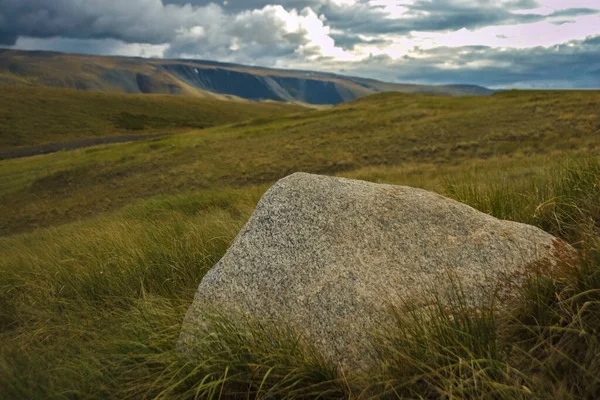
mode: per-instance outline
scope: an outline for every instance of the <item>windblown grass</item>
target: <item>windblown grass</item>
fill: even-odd
[[[448,181],[445,190],[448,195],[475,208],[502,219],[514,220],[538,226],[550,233],[576,245],[595,240],[600,234],[600,183],[598,179],[600,175],[600,164],[596,158],[582,159],[578,160],[567,158],[548,169],[548,173],[544,182],[536,182],[532,180],[517,182],[505,179],[488,179],[484,176],[480,177],[469,175],[461,182]]]
[[[486,97],[450,97],[385,93],[328,109],[240,122],[233,124],[158,139],[96,147],[0,162],[0,235],[7,235],[70,222],[117,210],[138,200],[160,195],[188,194],[197,190],[268,184],[294,172],[359,175],[365,178],[406,183],[403,173],[407,170],[425,175],[419,185],[431,185],[430,180],[451,170],[462,176],[469,164],[494,165],[505,170],[513,160],[527,166],[523,171],[539,170],[548,159],[569,155],[575,157],[596,153],[600,147],[600,91],[574,92],[540,92],[505,93]],[[182,118],[201,118],[200,114],[178,112],[175,108],[168,111]],[[60,129],[60,124],[52,123],[54,129]],[[235,108],[222,115],[227,118]],[[21,110],[24,119],[29,115]]]
[[[447,194],[494,216],[534,224],[572,243],[580,249],[581,261],[570,275],[555,281],[543,276],[531,280],[522,292],[515,308],[498,320],[493,305],[475,314],[465,303],[458,289],[454,298],[440,298],[426,314],[412,312],[399,317],[397,327],[385,341],[381,351],[387,367],[381,379],[384,391],[405,398],[488,398],[492,399],[567,398],[598,398],[600,391],[600,217],[598,205],[600,194],[600,164],[596,158],[577,162],[570,160],[550,170],[546,181],[540,185],[529,182],[483,181],[448,182]]]
[[[600,397],[600,172],[598,122],[599,93],[543,93],[533,92],[460,99],[384,94],[327,110],[241,122],[231,126],[150,141],[98,147],[2,162],[0,171],[0,253],[0,394],[9,399],[64,398],[174,399],[199,398],[477,398],[502,399],[525,398],[591,399]],[[568,277],[555,281],[541,278],[530,282],[510,314],[497,315],[486,309],[474,314],[461,300],[460,290],[452,301],[443,298],[427,315],[410,313],[399,316],[397,328],[380,337],[381,371],[355,376],[328,364],[286,327],[215,318],[195,361],[181,359],[175,348],[184,316],[200,280],[224,253],[271,181],[298,170],[421,187],[447,195],[497,217],[533,224],[572,243],[581,253],[581,262]]]
[[[188,197],[183,204],[179,198],[156,199],[124,210],[121,215],[18,237],[6,238],[0,245],[2,255],[0,292],[1,352],[0,368],[2,392],[10,394],[9,398],[33,398],[63,397],[105,398],[130,389],[122,382],[139,375],[144,376],[151,366],[140,362],[158,349],[171,351],[181,318],[201,277],[221,256],[256,202],[253,191],[241,194],[231,193],[206,194]]]
[[[272,102],[259,103],[240,101],[231,101],[169,95],[152,95],[88,92],[69,89],[4,85],[0,84],[0,149],[6,150],[17,147],[37,145],[83,139],[117,136],[122,135],[173,134],[192,129],[203,129],[218,125],[235,123],[254,118],[266,117],[303,111],[307,109],[296,105]]]
[[[591,159],[549,165],[531,179],[521,177],[514,171],[506,171],[497,179],[495,166],[475,174],[468,170],[439,179],[438,190],[497,216],[535,224],[574,243],[581,250],[582,262],[568,279],[532,281],[510,314],[499,317],[487,309],[475,314],[457,298],[430,310],[430,315],[408,314],[399,317],[398,325],[379,345],[383,369],[367,376],[346,374],[328,364],[287,329],[215,318],[211,335],[206,337],[197,362],[182,359],[176,352],[176,343],[186,309],[202,276],[222,255],[251,212],[265,187],[200,192],[185,196],[162,196],[135,203],[114,214],[0,240],[0,391],[7,398],[118,398],[122,399],[263,398],[362,398],[533,399],[538,398],[591,399],[600,396],[600,259],[598,196],[600,185],[599,160]],[[383,173],[371,170],[359,173]]]

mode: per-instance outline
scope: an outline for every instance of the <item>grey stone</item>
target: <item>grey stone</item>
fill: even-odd
[[[406,302],[425,303],[431,290],[449,291],[458,283],[476,307],[495,296],[507,300],[526,276],[534,272],[556,273],[559,266],[573,258],[574,250],[560,240],[533,226],[497,219],[458,202],[421,189],[300,173],[296,173],[279,181],[264,195],[250,219],[221,260],[204,276],[184,322],[179,346],[185,352],[202,333],[204,311],[217,309],[224,313],[239,314],[290,325],[329,360],[347,368],[370,368],[374,363],[371,333],[391,323],[391,311]]]

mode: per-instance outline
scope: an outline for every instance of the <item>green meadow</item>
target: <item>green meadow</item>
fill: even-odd
[[[314,110],[267,104],[273,110],[250,111],[241,119],[208,117],[215,126],[198,129],[176,113],[162,115],[176,133],[166,137],[63,151],[44,155],[0,161],[0,394],[9,399],[103,399],[286,398],[361,399],[365,398],[482,399],[591,399],[600,397],[600,91],[509,91],[486,97],[455,97],[390,93],[375,95],[329,109]],[[500,316],[487,309],[474,315],[459,301],[430,310],[430,315],[408,315],[398,318],[397,329],[379,342],[381,369],[373,373],[350,375],[327,363],[291,330],[217,318],[212,324],[214,333],[198,360],[182,360],[175,347],[183,316],[203,275],[217,262],[251,214],[262,194],[278,179],[296,171],[309,172],[425,188],[456,199],[497,217],[533,224],[569,242],[580,251],[580,262],[568,278],[558,281],[540,277],[522,289],[517,307]],[[47,139],[38,129],[36,143],[64,139],[53,116],[39,118],[50,126]],[[2,144],[17,135],[0,128]],[[102,133],[106,118],[88,123]],[[172,98],[152,96],[153,102],[170,102]],[[20,137],[27,137],[29,130],[22,121]],[[21,122],[29,110],[15,110]],[[196,121],[206,118],[197,110]]]
[[[226,123],[246,120],[250,118],[265,117],[306,109],[304,107],[271,102],[253,103],[241,100],[233,101],[206,98],[164,95],[121,94],[117,93],[89,92],[58,88],[0,85],[0,150],[81,139],[104,138],[127,135],[172,134],[195,128],[202,129]]]

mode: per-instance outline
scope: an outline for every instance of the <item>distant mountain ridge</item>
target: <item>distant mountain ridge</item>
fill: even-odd
[[[475,85],[456,85],[434,86],[390,83],[369,79],[336,75],[331,73],[291,70],[283,70],[198,60],[147,59],[136,57],[111,57],[36,51],[24,51],[0,49],[0,83],[24,85],[57,87],[96,91],[123,93],[169,94],[237,100],[300,102],[317,105],[338,104],[376,93],[394,91],[408,93],[432,93],[452,95],[488,95],[494,91]]]

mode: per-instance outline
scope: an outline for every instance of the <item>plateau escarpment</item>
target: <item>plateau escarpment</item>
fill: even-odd
[[[41,52],[30,52],[11,50],[0,50],[0,84],[10,84],[61,87],[82,90],[129,93],[188,95],[198,97],[227,98],[233,97],[257,101],[270,100],[325,105],[338,104],[376,93],[393,91],[409,93],[429,93],[453,95],[487,95],[493,91],[474,85],[457,85],[435,86],[388,83],[375,80],[308,71],[282,70],[197,60],[169,60],[128,57],[109,57]]]

